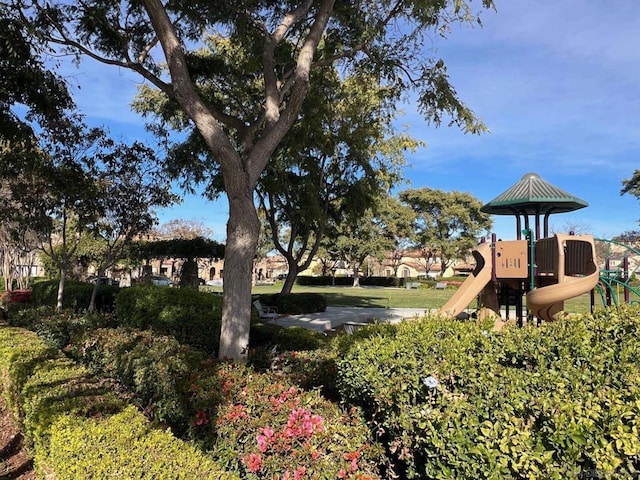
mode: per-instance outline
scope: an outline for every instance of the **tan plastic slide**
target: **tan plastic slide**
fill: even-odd
[[[480,293],[483,289],[491,280],[492,263],[491,260],[491,244],[487,242],[479,245],[472,253],[476,261],[476,267],[470,275],[463,283],[449,300],[439,311],[444,315],[454,317],[464,311],[468,306]]]
[[[583,294],[589,292],[595,287],[599,280],[599,272],[597,268],[594,268],[594,272],[584,277],[565,277],[562,283],[555,284],[533,290],[527,294],[527,307],[530,313],[543,320],[548,321],[552,321],[554,315],[560,311],[562,303],[566,300]]]

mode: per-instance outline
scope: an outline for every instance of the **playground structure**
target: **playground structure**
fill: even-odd
[[[599,269],[596,252],[596,242],[591,235],[557,234],[549,235],[549,218],[551,214],[570,212],[588,206],[586,202],[565,192],[543,180],[536,173],[528,173],[517,183],[481,208],[482,212],[500,215],[515,215],[517,221],[516,240],[502,241],[492,235],[490,242],[482,242],[472,253],[476,261],[475,269],[446,304],[439,310],[445,315],[454,317],[463,313],[477,297],[479,308],[489,309],[500,317],[503,307],[508,320],[510,307],[515,307],[516,320],[521,326],[525,318],[552,321],[555,315],[562,311],[566,300],[591,292],[591,306],[593,311],[597,292],[604,305],[618,305],[620,298],[618,291],[622,290],[624,301],[629,304],[632,293],[640,298],[640,292],[628,283],[636,271],[629,266],[629,255],[624,255],[619,265],[614,268],[606,261],[603,269]],[[621,245],[617,243],[598,239],[598,242]],[[534,219],[534,224],[529,223],[532,215]],[[640,252],[631,250],[640,257]],[[522,302],[526,297],[526,308]]]
[[[592,294],[591,302],[592,306],[596,303],[596,293],[604,306],[617,306],[623,303],[632,304],[637,303],[640,298],[640,288],[631,285],[631,281],[636,280],[638,271],[640,267],[640,251],[629,245],[617,241],[604,239],[595,239],[601,251],[601,255],[604,259],[600,274],[599,282]]]

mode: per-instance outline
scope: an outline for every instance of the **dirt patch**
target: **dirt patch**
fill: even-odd
[[[13,415],[7,406],[6,401],[0,395],[0,479],[15,480],[33,480],[37,479],[30,456],[25,446],[24,437],[17,427]]]

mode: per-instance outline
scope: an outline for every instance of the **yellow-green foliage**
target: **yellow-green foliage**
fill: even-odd
[[[122,479],[213,479],[220,480],[238,478],[230,474],[223,473],[217,465],[192,446],[178,441],[167,431],[153,430],[134,407],[129,407],[122,412],[106,419],[94,420],[82,420],[69,416],[63,418],[51,428],[51,450],[56,454],[51,456],[49,463],[57,473],[58,480],[115,478]]]
[[[168,433],[151,429],[143,415],[117,398],[109,384],[95,379],[85,368],[78,366],[59,351],[49,347],[31,331],[0,325],[0,376],[2,391],[16,417],[21,422],[35,460],[36,468],[59,479],[74,478],[213,478],[234,478],[222,474],[220,469],[192,447]]]

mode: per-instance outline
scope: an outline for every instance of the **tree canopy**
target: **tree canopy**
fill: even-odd
[[[413,209],[416,215],[415,222],[415,246],[441,258],[441,276],[455,259],[463,257],[476,245],[482,232],[490,230],[492,223],[490,216],[480,211],[482,203],[468,193],[455,191],[451,192],[427,188],[402,191],[399,196],[401,201]]]
[[[177,1],[164,4],[159,0],[124,2],[109,0],[90,0],[83,2],[15,0],[15,6],[29,24],[38,27],[38,33],[79,56],[84,55],[110,65],[133,70],[166,96],[166,102],[179,106],[183,123],[193,123],[210,156],[202,157],[189,170],[204,176],[220,170],[223,188],[229,203],[229,219],[227,226],[225,282],[220,357],[245,359],[250,323],[252,266],[261,226],[254,203],[254,189],[276,149],[296,121],[313,81],[312,72],[337,67],[342,76],[375,76],[398,101],[405,92],[415,91],[419,110],[426,120],[438,125],[446,118],[466,132],[480,133],[485,127],[459,98],[449,81],[445,64],[432,50],[434,36],[444,36],[453,23],[478,21],[470,2],[463,0],[431,0],[415,2],[371,0],[338,3],[333,0],[297,0],[227,2]],[[493,7],[493,0],[480,0],[481,9]],[[201,54],[203,45],[208,49],[206,56]]]

